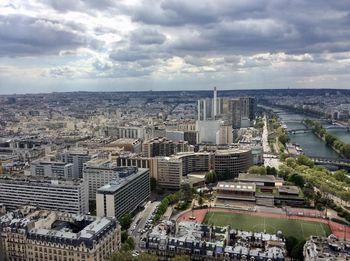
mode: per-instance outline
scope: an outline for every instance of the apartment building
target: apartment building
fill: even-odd
[[[148,169],[138,169],[138,172],[130,173],[127,177],[119,178],[102,187],[97,190],[96,195],[96,202],[97,216],[115,217],[119,220],[124,214],[131,213],[137,209],[137,207],[144,203],[150,195],[150,177]]]
[[[32,176],[45,177],[47,177],[59,179],[65,179],[69,180],[73,179],[73,165],[72,163],[68,163],[53,161],[47,161],[40,159],[36,160],[31,163],[31,168],[30,172]]]
[[[146,140],[142,145],[142,153],[144,157],[145,157],[168,156],[179,152],[184,152],[189,151],[189,147],[188,142],[184,141],[176,141],[168,140],[167,138],[163,137],[157,137],[159,138],[155,138],[148,140]]]
[[[118,167],[115,163],[113,164],[110,160],[106,159],[94,159],[84,164],[83,178],[87,183],[88,188],[89,192],[89,200],[96,201],[96,190],[112,181],[121,178],[128,176],[138,171],[138,167]]]
[[[90,155],[89,151],[66,151],[60,155],[60,158],[62,162],[69,163],[73,164],[73,178],[75,179],[82,178],[83,171],[83,167],[84,163],[90,160],[91,160],[92,156]]]
[[[10,212],[0,218],[0,234],[2,249],[1,255],[5,260],[28,261],[60,260],[73,261],[99,261],[106,260],[116,251],[120,248],[120,226],[114,218],[99,217],[77,215],[66,213],[35,209],[25,210]]]
[[[56,210],[77,214],[84,214],[88,212],[88,190],[87,183],[82,180],[66,181],[68,180],[57,180],[46,178],[40,178],[29,176],[30,177],[10,175],[2,175],[0,178],[0,202],[2,202],[6,208],[11,209],[30,204],[31,205],[37,206],[43,209]]]

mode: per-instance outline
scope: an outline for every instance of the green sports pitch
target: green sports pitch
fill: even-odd
[[[323,236],[327,236],[331,234],[331,231],[328,225],[323,223],[299,220],[288,219],[257,216],[246,214],[227,213],[219,212],[210,212],[206,214],[203,223],[219,226],[226,226],[228,225],[232,228],[241,230],[246,231],[261,232],[265,232],[270,234],[274,234],[278,231],[282,231],[283,235],[287,237],[292,236],[298,239],[306,239],[313,235]]]

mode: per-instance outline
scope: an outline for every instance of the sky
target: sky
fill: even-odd
[[[115,0],[0,0],[0,94],[66,91],[113,91],[172,90],[208,90],[215,86],[219,89],[303,88],[350,88],[350,0],[344,0],[196,0],[165,0],[161,1]]]

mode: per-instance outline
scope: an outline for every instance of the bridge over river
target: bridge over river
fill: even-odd
[[[312,159],[314,163],[318,165],[331,165],[340,167],[345,168],[350,168],[350,160],[348,159],[340,159],[342,158],[336,159],[332,158],[320,157],[310,157],[311,161]]]
[[[287,129],[287,131],[289,134],[293,134],[302,133],[312,132],[312,129],[308,128],[297,128],[295,129]],[[324,127],[326,128],[324,129],[328,130],[346,130],[348,132],[350,131],[350,127],[346,126],[336,125],[332,125]]]

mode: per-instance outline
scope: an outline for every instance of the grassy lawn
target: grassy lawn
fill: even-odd
[[[203,223],[210,224],[221,226],[225,226],[229,225],[233,228],[246,231],[263,232],[274,234],[280,230],[286,237],[293,236],[298,239],[307,239],[311,235],[328,236],[331,232],[331,231],[328,225],[323,223],[298,220],[281,219],[268,217],[263,217],[247,215],[243,214],[227,213],[210,212],[206,216]]]

